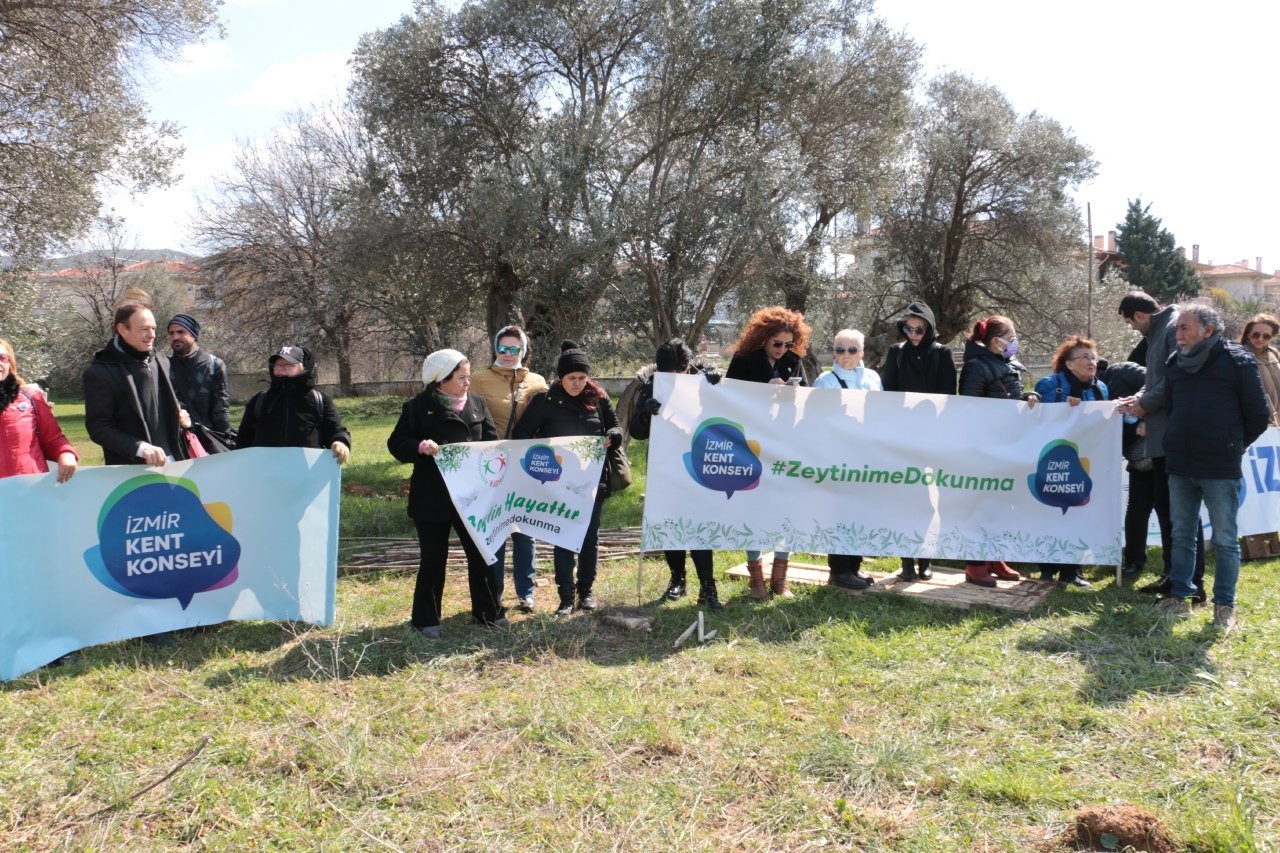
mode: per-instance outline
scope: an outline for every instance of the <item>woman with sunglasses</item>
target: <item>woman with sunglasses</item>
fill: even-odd
[[[832,370],[822,373],[814,383],[814,388],[838,388],[867,391],[883,391],[880,377],[876,372],[862,364],[865,337],[862,332],[851,329],[843,329],[835,335],[833,347],[834,363]],[[829,583],[848,589],[861,590],[869,587],[873,579],[861,573],[862,555],[828,554]]]
[[[1255,315],[1245,325],[1240,341],[1256,359],[1259,365],[1259,372],[1265,392],[1271,408],[1270,425],[1280,427],[1280,354],[1272,344],[1280,329],[1280,321],[1275,316],[1264,313]]]
[[[1035,392],[1024,392],[1019,371],[1026,371],[1014,358],[1018,350],[1018,341],[1012,320],[1002,315],[992,315],[976,323],[965,343],[964,363],[959,378],[959,395],[1008,400],[1025,400],[1033,405],[1039,398]],[[996,587],[997,579],[1018,580],[1022,576],[1004,561],[966,562],[965,581],[984,587]]]
[[[760,383],[806,385],[801,358],[807,353],[807,344],[811,330],[800,313],[778,306],[762,308],[751,316],[733,350],[734,354],[726,373],[727,378]],[[773,594],[788,598],[793,597],[786,584],[790,552],[774,552],[769,588],[765,587],[760,551],[747,550],[750,594],[758,600],[766,600]]]
[[[927,304],[921,301],[913,301],[906,308],[897,328],[905,340],[890,347],[880,372],[883,389],[889,391],[953,395],[956,391],[956,369],[951,349],[936,340],[934,314]],[[902,581],[928,580],[933,577],[929,559],[905,557],[900,560],[902,568],[899,577]]]
[[[57,483],[64,483],[74,475],[78,464],[78,455],[59,427],[41,389],[37,386],[25,384],[18,374],[14,349],[7,340],[0,339],[0,477],[49,472],[48,460],[57,462]]]
[[[1056,350],[1052,364],[1053,373],[1038,381],[1035,390],[1045,403],[1065,403],[1072,407],[1086,401],[1104,401],[1110,399],[1107,385],[1098,378],[1099,359],[1095,342],[1088,338],[1072,335]],[[1046,564],[1041,564],[1040,580],[1052,581],[1056,578],[1061,585],[1088,588],[1092,584],[1082,576],[1080,564]]]
[[[544,377],[531,371],[528,366],[532,352],[527,337],[519,325],[510,325],[499,330],[494,339],[494,364],[472,374],[470,391],[485,399],[500,439],[510,439],[515,425],[523,414],[533,396],[549,389]],[[512,573],[519,611],[531,614],[535,608],[535,546],[533,538],[523,533],[513,533],[510,539],[512,551]],[[494,567],[496,581],[501,595],[505,571],[506,544],[497,551]]]

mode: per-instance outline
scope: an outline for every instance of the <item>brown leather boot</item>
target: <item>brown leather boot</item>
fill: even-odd
[[[780,559],[775,557],[772,563],[771,571],[770,586],[774,595],[786,598],[794,598],[793,594],[789,590],[787,584],[787,572],[789,560],[785,559]]]
[[[762,561],[758,559],[746,562],[749,575],[749,590],[752,597],[758,600],[765,601],[770,598],[770,593],[766,587],[763,576],[763,572]]]

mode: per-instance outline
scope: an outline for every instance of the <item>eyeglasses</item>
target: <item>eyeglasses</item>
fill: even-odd
[[[769,341],[769,346],[776,348],[784,348],[789,350],[794,348],[796,342],[792,341],[783,342],[778,340]]]
[[[904,325],[904,333],[909,336],[915,337],[916,336],[924,336],[927,327],[922,326]]]
[[[521,347],[517,345],[502,345],[500,344],[495,347],[498,355],[520,355]]]
[[[1068,361],[1077,360],[1086,360],[1094,362],[1098,362],[1099,358],[1097,354],[1093,353],[1085,353],[1070,357],[1069,356]]]
[[[9,353],[5,352],[0,352],[0,363],[9,363],[13,360]]]
[[[1275,334],[1258,331],[1250,331],[1249,337],[1265,340],[1271,340]]]
[[[842,355],[847,353],[852,354],[856,354],[860,352],[860,348],[856,346],[847,347],[836,346],[834,349],[834,353],[838,355]]]
[[[995,336],[993,339],[999,341],[1007,346],[1018,342],[1016,335],[1006,339],[1006,338],[999,336]]]

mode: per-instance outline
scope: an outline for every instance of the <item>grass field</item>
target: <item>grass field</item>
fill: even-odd
[[[650,635],[618,630],[591,616],[515,615],[506,633],[468,625],[465,578],[450,579],[443,641],[425,641],[405,627],[414,579],[403,573],[370,574],[340,579],[337,624],[325,629],[282,623],[230,623],[189,635],[168,652],[130,641],[86,650],[76,662],[34,673],[0,687],[0,839],[5,849],[267,849],[974,850],[1049,849],[1085,806],[1133,804],[1156,815],[1181,850],[1272,850],[1280,839],[1280,593],[1275,562],[1245,563],[1240,583],[1240,629],[1218,638],[1204,609],[1180,624],[1159,620],[1146,597],[1115,587],[1106,570],[1093,570],[1094,591],[1058,591],[1032,616],[935,608],[888,595],[853,597],[829,588],[798,588],[795,600],[755,603],[739,582],[721,582],[727,611],[707,617],[716,639],[672,650],[673,639],[697,616],[693,603],[647,607],[656,618]],[[343,535],[408,534],[397,484],[405,473],[384,454],[397,404],[377,400],[342,403],[354,434],[355,456],[344,476],[376,494],[343,500]],[[635,605],[636,563],[604,564],[598,591],[605,603]],[[638,524],[643,479],[608,506],[606,525]],[[92,461],[75,405],[56,407],[63,426]],[[665,586],[665,567],[645,562],[643,599],[653,601]],[[720,571],[742,559],[739,552],[716,555]],[[1119,839],[1105,835],[1095,849],[1118,849]]]

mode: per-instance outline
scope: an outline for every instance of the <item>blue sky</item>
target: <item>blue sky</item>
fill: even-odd
[[[1034,110],[1058,120],[1095,151],[1100,176],[1075,193],[1079,203],[1091,202],[1094,232],[1104,234],[1123,218],[1128,199],[1140,196],[1188,251],[1198,242],[1201,261],[1221,263],[1261,258],[1264,271],[1280,270],[1280,237],[1274,212],[1280,191],[1276,106],[1270,96],[1276,74],[1270,49],[1280,28],[1280,5],[1240,0],[1198,4],[1144,0],[1079,4],[994,0],[975,6],[947,0],[879,0],[879,15],[924,45],[927,71],[958,70],[1001,88],[1022,114]],[[195,212],[195,195],[216,193],[216,176],[227,172],[238,140],[266,137],[285,112],[336,97],[346,84],[346,60],[361,34],[392,25],[413,8],[409,0],[226,0],[222,14],[228,37],[189,50],[185,61],[155,70],[148,93],[154,119],[179,123],[188,152],[180,168],[185,178],[173,189],[136,198],[117,196],[110,201],[138,247],[197,250],[186,229]]]

